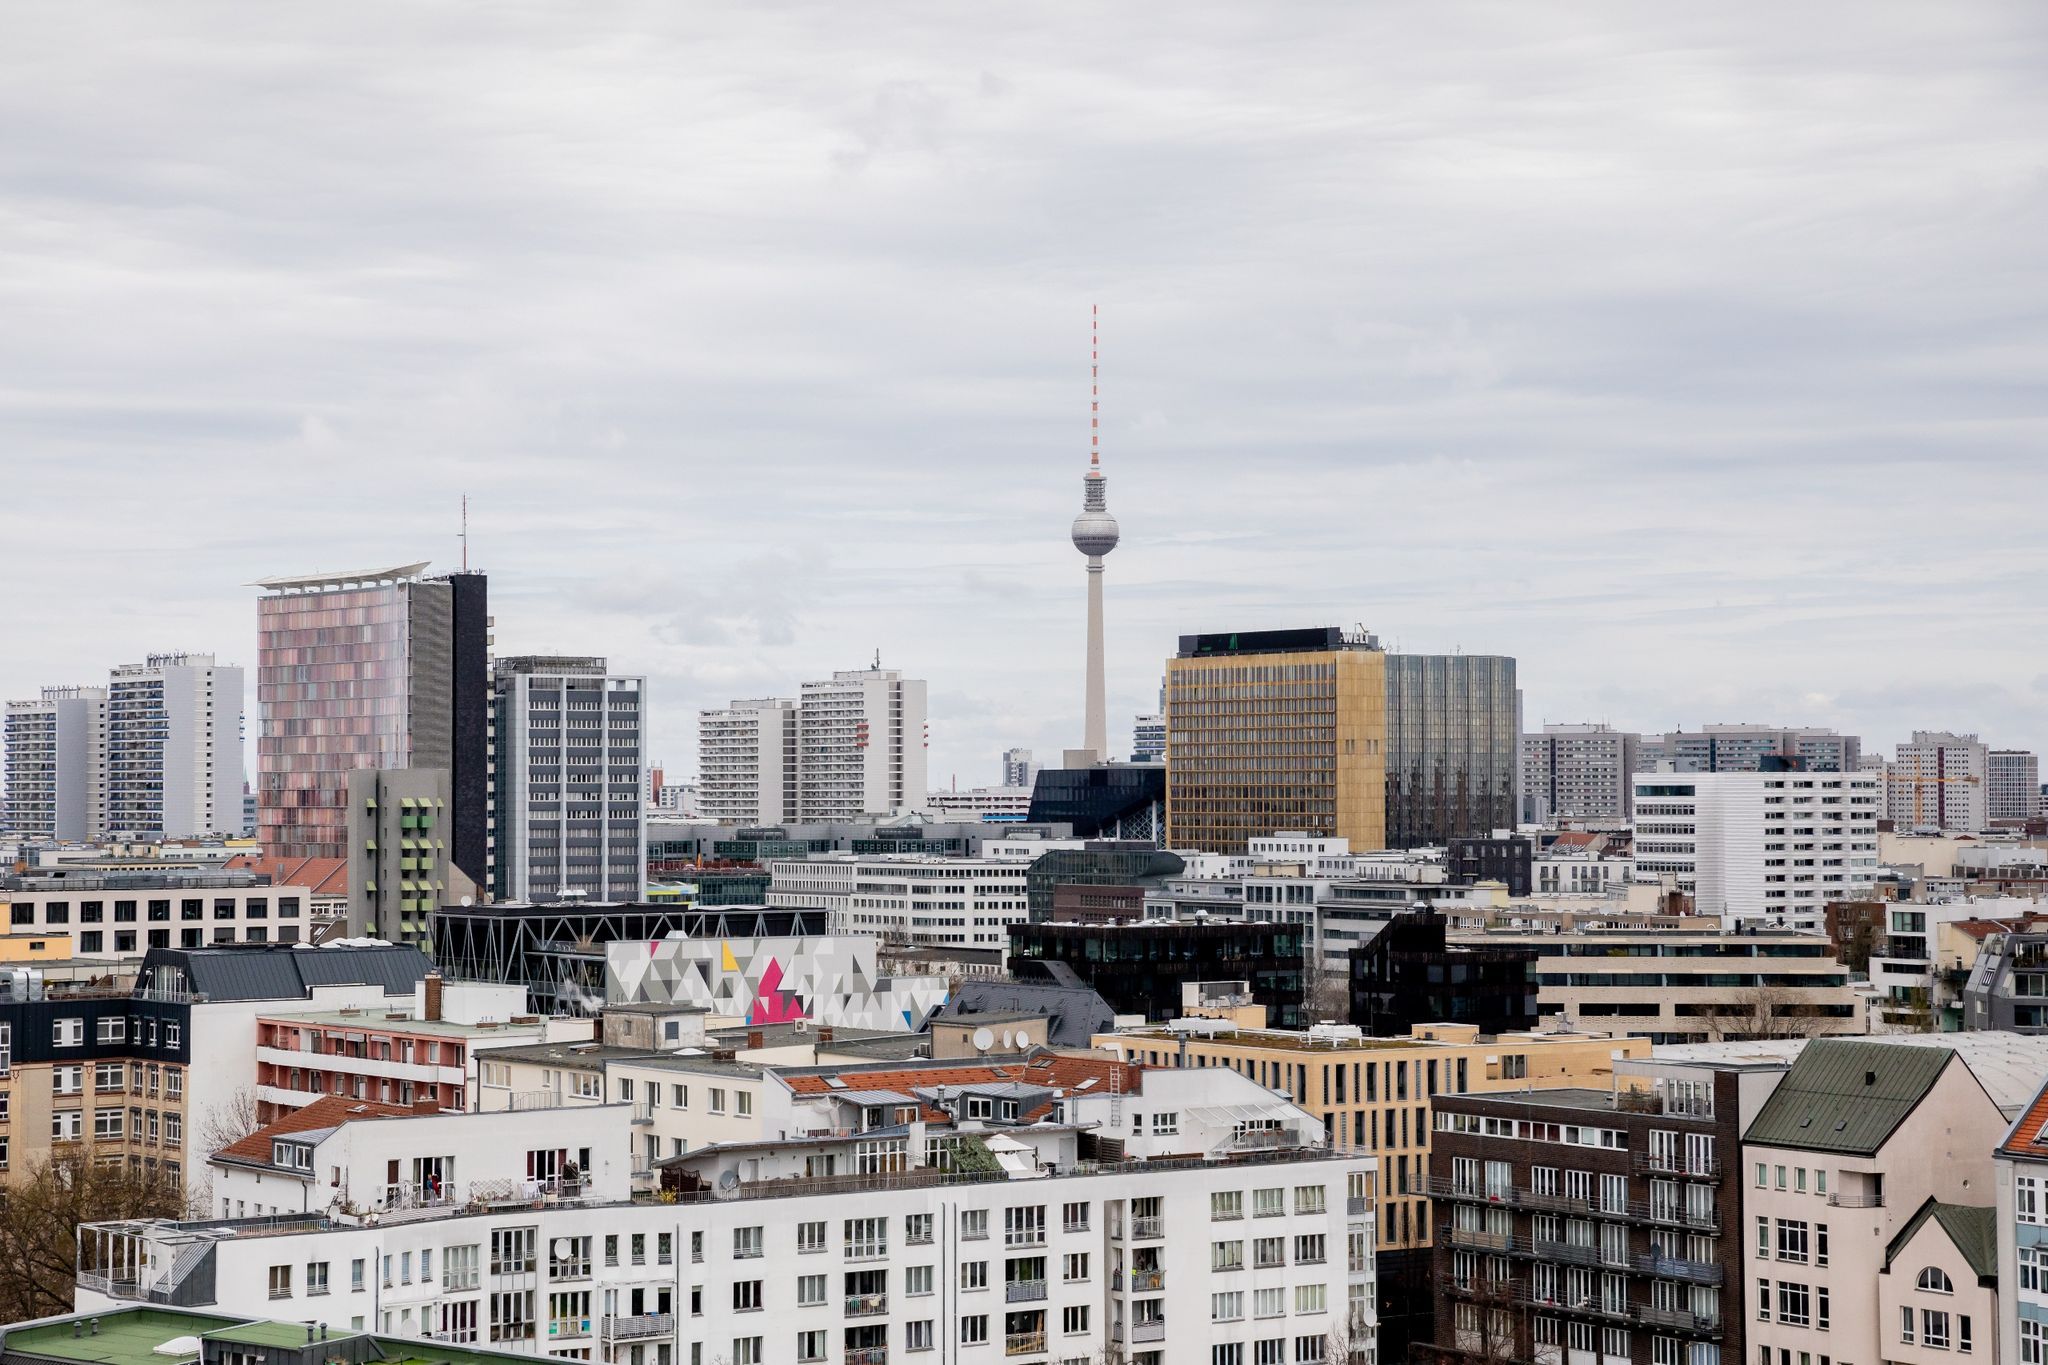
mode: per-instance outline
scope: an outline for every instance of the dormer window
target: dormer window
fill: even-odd
[[[971,1119],[987,1119],[991,1117],[992,1111],[992,1101],[985,1097],[970,1097],[967,1102],[967,1116]]]
[[[1005,1121],[1015,1122],[1018,1118],[1019,1114],[1018,1102],[1014,1100],[1003,1100],[1001,1104],[1000,1117]]]
[[[313,1168],[313,1149],[309,1144],[282,1140],[273,1140],[273,1165],[283,1168],[310,1172]]]

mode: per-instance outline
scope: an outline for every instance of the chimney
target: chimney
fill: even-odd
[[[437,1098],[416,1098],[411,1107],[415,1115],[439,1113],[442,1109]]]
[[[747,1036],[747,1045],[750,1050],[762,1050],[765,1046],[765,1033],[761,1030],[750,1030]]]
[[[443,979],[438,970],[430,969],[425,975],[423,982],[424,1005],[423,1018],[427,1021],[440,1021],[442,1017],[442,1005]]]
[[[834,1028],[830,1025],[823,1025],[817,1031],[817,1041],[821,1044],[828,1044],[834,1042]]]
[[[306,1324],[306,1340],[307,1344],[313,1344],[316,1339],[316,1324],[309,1320]]]

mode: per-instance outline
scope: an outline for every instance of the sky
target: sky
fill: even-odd
[[[2037,3],[1104,5],[451,3],[108,4],[0,7],[0,688],[9,699],[173,649],[254,665],[255,578],[429,560],[454,568],[465,493],[471,564],[490,573],[498,652],[593,652],[651,680],[652,752],[675,780],[694,771],[696,711],[872,660],[929,680],[932,783],[990,784],[1011,744],[1051,757],[1080,742],[1085,574],[1068,536],[1087,456],[1089,306],[1102,313],[1102,452],[1123,541],[1107,563],[1109,717],[1119,751],[1182,632],[1360,623],[1400,650],[1514,655],[1529,723],[1597,720],[1649,732],[1726,721],[1837,726],[1885,749],[1917,728],[1973,730],[1998,747],[2048,746],[2042,511],[2048,503],[2048,7]]]

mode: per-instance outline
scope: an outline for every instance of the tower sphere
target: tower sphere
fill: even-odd
[[[1082,554],[1094,557],[1106,555],[1117,546],[1119,539],[1119,527],[1117,521],[1106,510],[1088,509],[1077,515],[1072,525],[1072,543]]]

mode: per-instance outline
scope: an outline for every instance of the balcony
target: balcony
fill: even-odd
[[[847,1295],[844,1306],[844,1316],[851,1318],[859,1318],[885,1315],[888,1311],[888,1296],[885,1294]]]
[[[632,1108],[630,1122],[635,1125],[644,1125],[653,1123],[654,1115],[652,1101],[642,1100],[634,1103]]]
[[[1166,1326],[1163,1317],[1127,1325],[1119,1322],[1112,1325],[1111,1334],[1112,1339],[1120,1342],[1127,1341],[1134,1344],[1142,1344],[1164,1341]]]
[[[1857,1209],[1883,1208],[1886,1202],[1882,1193],[1849,1193],[1837,1192],[1829,1196],[1827,1202],[1830,1207]]]
[[[1130,1240],[1163,1240],[1163,1218],[1159,1216],[1132,1217],[1129,1222]]]
[[[1353,1196],[1347,1200],[1347,1214],[1352,1217],[1364,1216],[1371,1210],[1371,1201],[1368,1197]]]
[[[1636,1153],[1631,1166],[1639,1174],[1709,1180],[1718,1179],[1722,1173],[1719,1160],[1710,1158],[1703,1159],[1673,1154],[1667,1155],[1647,1153]]]
[[[1047,1349],[1047,1335],[1043,1330],[1034,1332],[1011,1333],[1006,1336],[1005,1355],[1011,1357],[1046,1353]]]
[[[1162,1268],[1134,1268],[1129,1273],[1129,1291],[1137,1293],[1158,1292],[1164,1289],[1164,1273]]]
[[[843,1358],[843,1365],[887,1365],[887,1347],[880,1346],[846,1349]]]
[[[1041,1279],[1008,1281],[1005,1285],[1007,1303],[1042,1301],[1048,1297],[1047,1280]]]
[[[605,1315],[601,1320],[601,1338],[607,1342],[642,1340],[648,1338],[674,1336],[676,1319],[672,1312],[634,1315]]]

